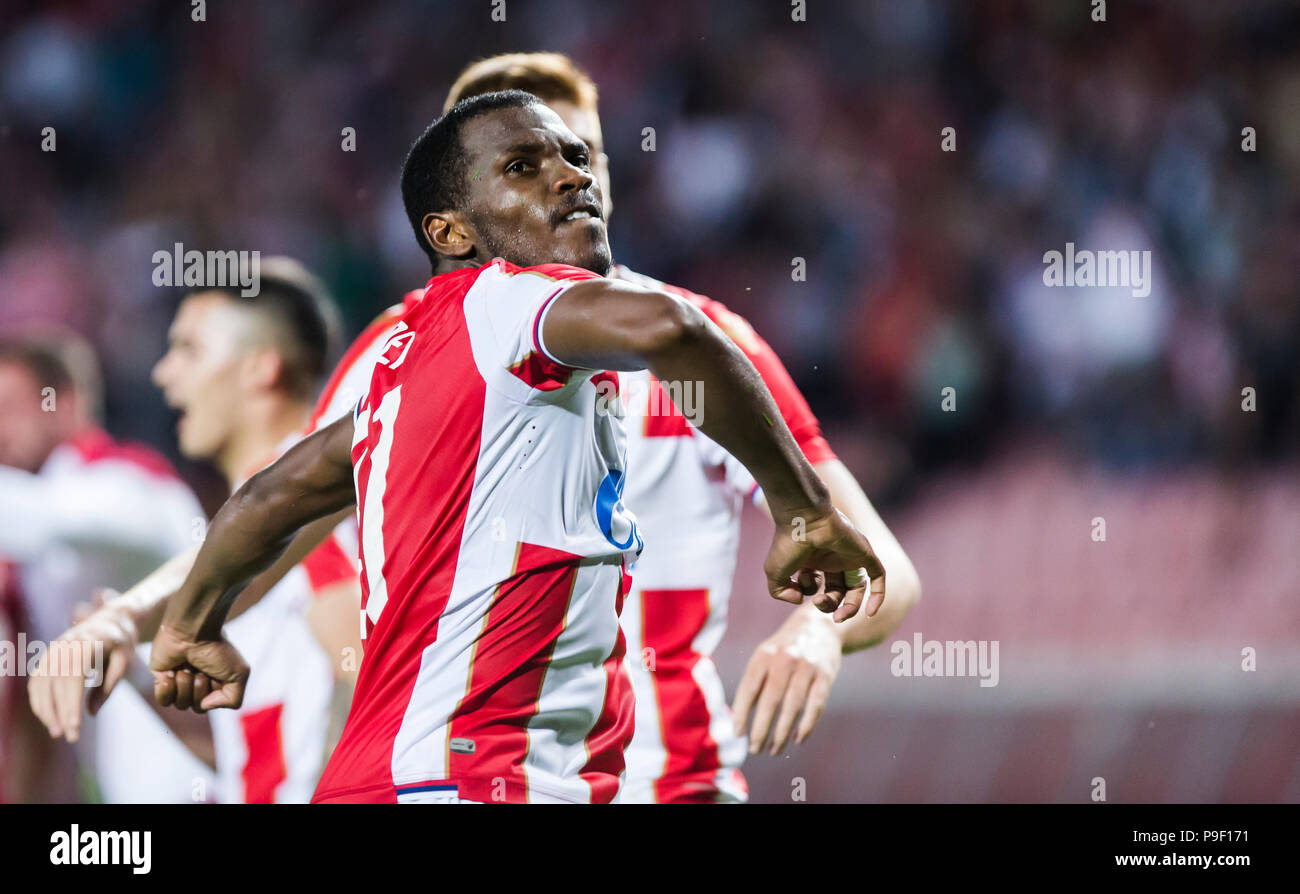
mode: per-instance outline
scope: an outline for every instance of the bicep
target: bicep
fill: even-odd
[[[676,341],[693,326],[706,324],[703,315],[686,301],[662,292],[612,280],[603,279],[579,282],[558,295],[546,309],[539,326],[540,343],[552,359],[572,367],[587,369],[634,370],[646,368],[650,357]]]

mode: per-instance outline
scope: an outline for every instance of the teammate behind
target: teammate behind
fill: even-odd
[[[649,367],[663,379],[702,382],[716,401],[703,430],[742,460],[763,486],[778,525],[765,567],[772,595],[797,603],[807,594],[842,621],[858,612],[869,572],[873,614],[884,597],[884,575],[867,542],[833,506],[749,362],[694,306],[674,296],[596,277],[610,266],[603,212],[587,149],[537,97],[511,90],[465,100],[432,125],[414,145],[403,173],[403,194],[413,226],[436,271],[423,298],[394,328],[356,413],[308,438],[241,488],[217,516],[186,583],[169,602],[152,657],[160,703],[209,708],[241,704],[249,669],[220,630],[242,583],[273,560],[299,526],[357,500],[360,515],[367,646],[350,717],[314,800],[610,801],[616,796],[633,720],[617,614],[627,589],[623,562],[641,547],[635,520],[622,504],[625,432],[617,415],[599,412],[601,383],[618,383],[617,371]],[[790,536],[795,517],[806,521],[806,538]]]

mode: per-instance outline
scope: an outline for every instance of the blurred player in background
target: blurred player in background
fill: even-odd
[[[321,430],[253,479],[222,508],[183,587],[170,602],[151,657],[161,704],[238,705],[249,670],[219,628],[245,578],[271,561],[299,525],[356,501],[360,512],[368,639],[352,712],[314,800],[609,801],[616,795],[633,721],[617,615],[626,591],[623,562],[641,548],[634,519],[622,505],[624,426],[615,414],[600,413],[599,383],[619,384],[616,369],[653,368],[666,378],[705,381],[721,404],[702,426],[743,459],[765,487],[779,525],[765,566],[772,594],[792,602],[813,591],[820,606],[844,621],[861,607],[870,574],[873,614],[884,597],[884,574],[865,539],[834,509],[750,364],[689,301],[606,279],[609,251],[589,150],[535,96],[511,91],[467,99],[428,129],[408,155],[402,184],[407,213],[436,272],[423,299],[403,317],[387,340],[356,415]],[[794,510],[810,515],[805,539],[788,536]]]
[[[327,366],[337,327],[333,305],[322,284],[297,263],[281,257],[262,261],[259,295],[245,299],[234,289],[200,289],[184,297],[169,331],[169,347],[152,374],[170,406],[180,413],[177,430],[182,452],[189,458],[213,462],[233,489],[299,439],[311,413],[312,400]],[[358,610],[360,597],[355,562],[355,536],[346,524],[295,565],[267,592],[250,591],[235,609],[226,632],[259,669],[240,711],[211,714],[220,801],[228,803],[306,802],[313,791],[325,757],[336,680],[350,690],[346,660],[359,661]],[[142,594],[159,591],[156,578],[108,604],[69,635],[102,636],[108,647],[122,644],[106,626],[116,621],[122,630],[133,631],[129,641],[148,641],[155,632],[160,609]],[[33,704],[49,705],[58,690],[54,681],[32,681]],[[80,700],[72,689],[69,706],[79,722]],[[110,675],[97,697],[101,702],[116,681]],[[55,710],[51,732],[68,721]],[[180,558],[186,570],[194,550]],[[38,709],[43,721],[52,714]]]
[[[115,443],[97,424],[100,387],[96,360],[90,347],[74,336],[50,335],[0,341],[0,491],[0,559],[9,561],[10,624],[33,640],[48,644],[72,622],[75,609],[100,586],[123,586],[168,555],[194,546],[196,527],[205,518],[195,498],[164,458],[145,447]],[[210,773],[167,728],[144,697],[128,685],[110,710],[103,712],[79,749],[104,801],[188,802],[210,779]],[[16,756],[24,761],[28,796],[57,801],[79,800],[75,766],[65,746],[29,737]],[[188,745],[200,754],[211,748],[207,724],[191,722],[179,731]],[[9,706],[20,731],[28,728],[25,699]],[[124,652],[118,660],[139,674],[145,665]]]
[[[739,539],[742,498],[757,496],[755,482],[743,466],[687,422],[649,370],[620,373],[623,396],[629,401],[627,503],[637,515],[648,547],[633,567],[633,585],[621,619],[628,643],[628,666],[637,699],[636,734],[630,748],[622,801],[743,801],[748,790],[738,769],[746,753],[743,729],[752,707],[751,751],[770,743],[770,754],[780,753],[793,733],[796,743],[805,740],[820,716],[844,653],[879,643],[896,629],[920,595],[919,579],[911,563],[852,476],[822,437],[818,421],[775,353],[744,319],[716,301],[613,265],[610,276],[689,299],[728,335],[758,370],[803,453],[830,490],[833,501],[868,538],[888,573],[887,599],[881,612],[838,626],[809,602],[756,650],[736,694],[736,729],[726,704],[723,686],[711,657],[724,632]],[[607,217],[612,210],[608,167],[598,112],[596,84],[567,57],[553,52],[494,56],[467,66],[450,90],[445,108],[466,97],[502,89],[523,89],[538,96],[590,147]]]

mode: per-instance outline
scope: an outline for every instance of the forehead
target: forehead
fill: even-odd
[[[560,147],[577,145],[581,142],[554,111],[542,104],[531,104],[527,106],[498,109],[483,113],[465,123],[461,136],[463,147],[470,156],[488,158],[525,144],[538,143]]]
[[[171,336],[183,335],[188,338],[202,338],[207,341],[219,337],[237,335],[243,315],[228,295],[217,290],[193,293],[182,300],[170,328]]]
[[[598,116],[592,108],[566,100],[550,100],[547,104],[561,119],[568,128],[579,138],[585,141],[594,150],[601,149],[601,129]]]
[[[23,362],[10,358],[0,358],[0,388],[7,390],[11,389],[34,390],[38,385],[36,373]]]

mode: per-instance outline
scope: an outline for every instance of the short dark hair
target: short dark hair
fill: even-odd
[[[98,362],[94,348],[82,337],[72,332],[58,328],[49,328],[20,335],[0,337],[0,362],[13,363],[27,369],[40,387],[54,387],[56,391],[71,390],[79,395],[88,418],[98,421],[102,418],[102,381]]]
[[[226,295],[237,307],[260,315],[269,323],[270,335],[280,352],[284,369],[283,388],[298,399],[313,399],[337,355],[341,326],[337,307],[326,285],[298,261],[288,257],[274,256],[260,260],[258,295],[245,297],[238,286],[193,289],[189,294],[215,291]]]
[[[461,137],[464,124],[484,113],[504,108],[520,107],[543,103],[538,97],[521,90],[505,90],[473,96],[456,103],[448,112],[433,122],[414,143],[406,156],[401,177],[401,191],[406,213],[420,245],[436,268],[439,256],[429,243],[422,229],[422,221],[428,213],[461,210],[466,199],[468,178],[467,161]]]

